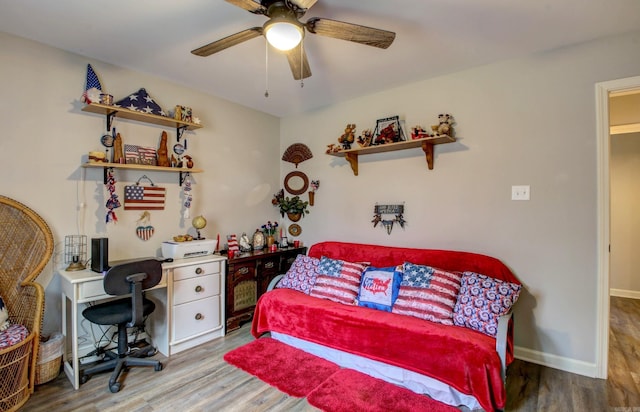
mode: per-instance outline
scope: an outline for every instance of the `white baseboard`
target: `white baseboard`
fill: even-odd
[[[635,299],[640,299],[640,291],[627,290],[619,289],[615,289],[611,288],[610,291],[610,296],[614,296],[619,297]]]
[[[541,352],[517,346],[514,346],[514,354],[515,358],[525,361],[581,375],[594,378],[597,377],[597,369],[595,363],[590,363],[560,356]]]

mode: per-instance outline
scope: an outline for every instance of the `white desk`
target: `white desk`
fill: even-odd
[[[184,259],[163,263],[163,274],[160,283],[148,292],[147,296],[156,303],[156,309],[150,317],[148,330],[158,351],[167,356],[219,337],[224,336],[224,278],[226,258],[215,254],[202,257]],[[79,336],[78,331],[80,305],[115,298],[104,291],[102,274],[88,270],[81,271],[59,271],[62,293],[62,331],[65,338],[66,347],[63,353],[64,371],[76,390],[80,383],[80,366],[78,340]]]

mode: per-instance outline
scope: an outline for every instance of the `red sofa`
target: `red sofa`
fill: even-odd
[[[513,359],[513,337],[510,314],[499,320],[499,332],[495,338],[462,326],[449,326],[412,317],[356,306],[346,305],[310,296],[292,289],[273,289],[258,300],[252,325],[252,335],[257,338],[267,332],[286,335],[316,345],[324,346],[349,354],[376,361],[432,378],[449,386],[457,393],[472,396],[484,410],[501,410],[505,408],[506,394],[504,383],[504,369]],[[406,261],[452,271],[470,271],[520,285],[519,281],[503,263],[492,257],[466,252],[392,247],[339,242],[323,242],[311,246],[308,255],[317,258],[326,257],[354,262],[369,262],[372,266],[383,267],[401,264]]]

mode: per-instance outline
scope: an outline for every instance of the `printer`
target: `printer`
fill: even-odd
[[[203,239],[199,240],[196,240],[180,242],[172,241],[166,241],[162,243],[162,254],[165,259],[171,258],[172,259],[180,259],[204,256],[213,254],[217,245],[217,240],[213,239]]]

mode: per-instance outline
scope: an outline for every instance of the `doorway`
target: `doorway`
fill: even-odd
[[[597,275],[597,331],[596,354],[596,377],[606,379],[607,377],[609,345],[609,311],[610,243],[610,135],[609,112],[609,99],[611,94],[633,91],[640,91],[640,76],[630,78],[615,80],[596,84],[596,115],[597,137],[597,171],[597,247],[598,253],[597,260],[598,264]]]

